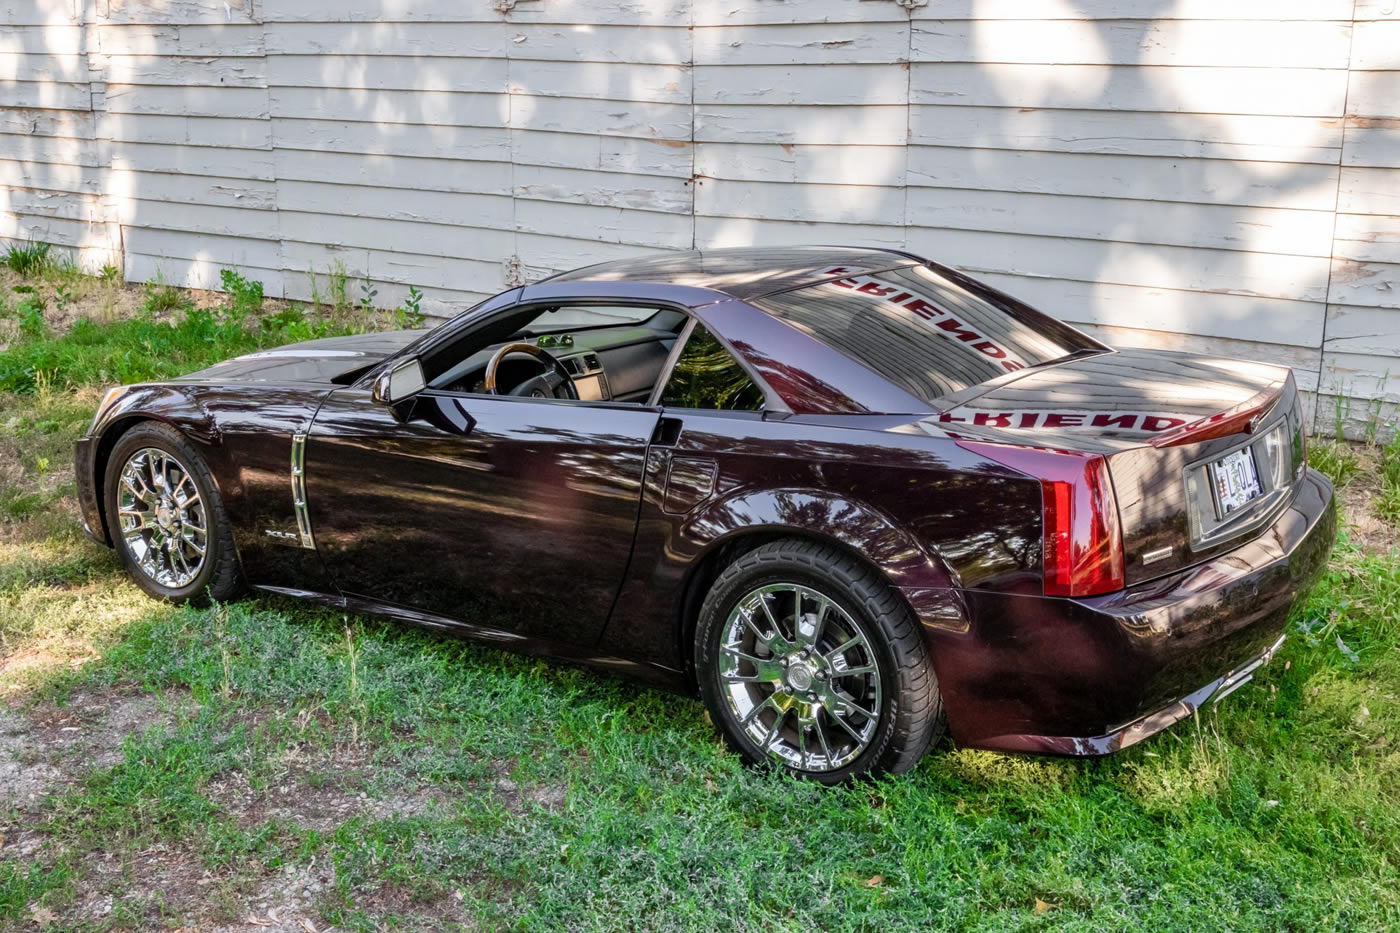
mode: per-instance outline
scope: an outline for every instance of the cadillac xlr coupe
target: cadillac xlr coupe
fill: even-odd
[[[1210,356],[1110,347],[968,276],[909,254],[874,248],[703,250],[592,266],[498,294],[432,330],[322,339],[240,357],[177,380],[111,389],[75,452],[81,508],[89,534],[116,549],[140,587],[164,600],[228,599],[248,586],[416,622],[697,691],[738,753],[825,782],[910,768],[947,729],[958,743],[992,749],[1072,755],[1107,754],[1155,733],[1244,684],[1281,644],[1287,612],[1321,570],[1335,534],[1332,486],[1308,466],[1300,397],[1289,369]]]

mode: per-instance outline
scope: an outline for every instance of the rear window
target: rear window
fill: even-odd
[[[759,299],[751,302],[774,316],[805,331],[921,399],[930,402],[1021,369],[1057,360],[1081,350],[1103,348],[1084,334],[1026,306],[966,287],[923,266],[868,274],[860,274]],[[826,271],[836,276],[847,270],[838,267]]]

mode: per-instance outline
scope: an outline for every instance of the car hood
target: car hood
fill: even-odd
[[[181,381],[259,383],[347,383],[345,377],[363,370],[390,356],[422,335],[423,330],[407,330],[317,339],[256,352],[225,361],[186,376]]]
[[[1106,453],[1141,446],[1161,433],[1231,409],[1272,386],[1282,385],[1289,376],[1288,368],[1205,355],[1142,349],[1123,349],[1035,369],[960,393],[920,425],[931,434],[961,436],[997,442],[1047,447],[1061,447]]]

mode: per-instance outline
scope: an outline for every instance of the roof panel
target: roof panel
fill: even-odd
[[[731,248],[698,250],[602,263],[554,276],[547,282],[643,282],[673,284],[709,289],[743,301],[811,284],[842,275],[874,272],[917,264],[916,258],[889,250],[826,246],[796,246],[777,248]]]

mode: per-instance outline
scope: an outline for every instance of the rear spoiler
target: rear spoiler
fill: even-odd
[[[1252,434],[1257,426],[1279,403],[1292,377],[1290,372],[1287,379],[1273,383],[1240,404],[1211,416],[1171,429],[1152,438],[1149,443],[1158,449],[1196,443],[1240,433]]]

